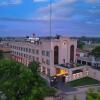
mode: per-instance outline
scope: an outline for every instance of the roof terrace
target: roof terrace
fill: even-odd
[[[69,69],[78,67],[82,67],[83,65],[84,64],[74,63],[68,63],[64,64],[61,64],[57,65],[57,66]]]

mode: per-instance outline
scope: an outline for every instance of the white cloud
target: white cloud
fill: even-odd
[[[21,0],[0,0],[0,6],[4,6],[11,5],[19,4],[23,1]]]
[[[55,11],[59,9],[60,7],[64,7],[62,9],[66,7],[64,6],[68,7],[66,6],[73,3],[77,0],[58,0],[60,1],[55,1],[57,2],[52,3],[52,7],[53,11]],[[46,14],[49,10],[50,12],[50,3],[48,6],[40,9],[38,11],[41,13],[45,12]]]
[[[94,16],[93,13],[96,13],[100,11],[100,10],[96,10],[88,9],[87,8],[83,10],[79,10],[79,8],[75,8],[75,6],[72,6],[76,4],[78,0],[54,0],[56,1],[52,3],[52,17],[51,15],[52,20],[70,20],[74,19],[77,20],[75,19],[81,20],[85,20],[87,17],[87,15],[90,19],[92,15],[93,16]],[[46,7],[40,8],[34,13],[39,14],[39,17],[35,18],[41,20],[50,20],[50,5],[49,3]],[[90,4],[91,3],[97,3],[97,1],[100,1],[100,0],[83,0],[85,1],[80,0],[81,3],[85,2]],[[77,15],[78,16],[73,16],[73,15]],[[82,14],[83,13],[85,14]]]
[[[69,6],[71,7],[68,6],[76,2],[78,0],[59,0],[58,2],[58,0],[55,2],[53,2],[51,6],[52,6],[52,17],[51,18],[54,19],[59,19],[63,20],[67,19],[66,20],[70,18],[68,17],[73,11],[73,6]],[[41,18],[42,19],[46,20],[50,19],[50,8],[50,4],[47,4],[49,5],[43,8],[38,9],[37,13],[44,14]]]

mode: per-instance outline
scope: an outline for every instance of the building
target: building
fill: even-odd
[[[98,58],[91,55],[90,56],[90,51],[77,49],[76,53],[76,57],[77,63],[90,66],[97,69],[100,69],[100,58],[98,56]]]
[[[9,46],[11,49],[11,53],[12,59],[13,59],[26,65],[30,64],[29,63],[29,62],[36,61],[40,63],[40,73],[45,76],[50,77],[56,76],[61,78],[63,80],[67,82],[70,81],[84,77],[88,75],[88,66],[84,66],[81,64],[76,63],[76,54],[77,44],[77,40],[68,38],[67,37],[58,36],[54,37],[48,37],[42,38],[44,37],[35,40],[36,39],[29,39],[31,40],[29,41],[9,41]]]
[[[9,48],[9,44],[5,41],[1,42],[0,43],[0,51],[4,52],[3,53],[4,59],[10,59],[11,58],[11,54],[9,53],[11,53],[11,49]]]

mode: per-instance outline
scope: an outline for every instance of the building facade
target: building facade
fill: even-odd
[[[85,50],[81,50],[77,49],[76,56],[77,63],[84,64],[82,65],[87,65],[100,70],[100,57],[95,57],[92,55],[90,55],[90,51]]]
[[[77,40],[71,39],[66,37],[56,36],[58,37],[50,38],[45,38],[33,39],[31,43],[31,41],[9,41],[9,46],[11,49],[11,53],[12,59],[13,59],[26,65],[33,61],[36,61],[40,63],[40,72],[44,75],[49,77],[53,76],[62,77],[66,82],[70,81],[84,77],[88,75],[88,66],[84,66],[81,64],[76,63],[76,54],[77,44]]]

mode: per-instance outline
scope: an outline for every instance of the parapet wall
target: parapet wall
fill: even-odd
[[[89,68],[89,77],[93,78],[100,81],[100,70],[95,69],[91,68]]]

